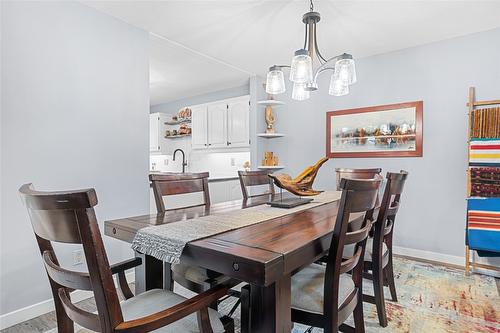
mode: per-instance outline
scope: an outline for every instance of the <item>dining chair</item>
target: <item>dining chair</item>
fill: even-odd
[[[384,289],[384,285],[389,287],[392,300],[397,302],[397,296],[394,277],[393,266],[393,256],[392,245],[394,224],[398,210],[400,206],[400,199],[408,173],[403,170],[399,173],[394,173],[388,172],[386,176],[386,183],[384,192],[377,219],[374,225],[373,236],[368,239],[367,242],[364,260],[364,270],[373,272],[370,274],[364,273],[365,278],[371,279],[373,283],[374,296],[368,295],[363,295],[364,300],[368,302],[376,305],[379,323],[383,327],[387,327],[387,319],[385,306]]]
[[[134,297],[125,279],[125,270],[140,265],[142,261],[137,258],[114,265],[109,265],[94,209],[97,204],[97,197],[94,189],[62,192],[46,192],[36,191],[31,184],[24,184],[19,190],[29,214],[34,232],[49,280],[54,300],[59,333],[74,333],[74,323],[92,331],[108,333],[115,332],[147,332],[154,331],[159,333],[176,332],[232,332],[232,325],[225,329],[223,321],[215,310],[209,309],[207,306],[227,293],[227,287],[219,286],[189,299],[183,297],[167,290],[153,289]],[[80,244],[83,248],[88,272],[73,271],[60,265],[52,243]],[[93,292],[97,309],[95,313],[88,312],[72,303],[69,293],[74,290],[85,290]],[[120,303],[113,279],[112,274],[118,274],[118,284],[126,300]]]
[[[206,209],[210,209],[210,197],[208,184],[209,172],[203,172],[201,173],[185,173],[181,174],[177,173],[150,174],[149,177],[153,190],[158,213],[172,212],[202,206]],[[213,288],[218,285],[223,284],[231,286],[237,285],[239,282],[221,274],[198,266],[186,265],[182,263],[171,265],[170,269],[172,273],[170,278],[172,281],[168,284],[173,291],[173,280],[184,287],[196,293],[201,293]],[[172,196],[199,192],[203,194],[201,202],[197,204],[177,207],[173,209],[165,209],[164,199]],[[231,290],[230,294],[239,298],[239,293],[235,292]],[[217,301],[210,306],[217,310]],[[165,274],[167,277],[170,273],[167,265]]]
[[[274,185],[272,179],[268,176],[270,171],[262,170],[257,171],[238,171],[238,174],[242,192],[243,196],[243,201],[253,197],[264,196],[275,193]],[[263,185],[267,185],[268,189],[262,193],[250,195],[249,192],[249,187],[261,186]]]
[[[182,208],[183,209],[200,206],[210,207],[210,197],[208,184],[209,172],[203,172],[201,173],[173,173],[151,174],[149,176],[154,195],[158,213],[162,213],[168,210],[178,209]],[[196,193],[198,192],[202,193],[202,199],[200,203],[171,209],[166,209],[164,201],[166,197],[191,193]]]
[[[326,266],[315,263],[304,268],[292,276],[292,305],[291,314],[293,322],[321,328],[327,333],[342,331],[364,332],[363,302],[362,297],[363,262],[366,240],[372,225],[373,211],[375,207],[377,194],[381,181],[380,179],[362,180],[342,179],[340,183],[342,194],[339,204],[339,208],[327,257],[325,257]],[[343,257],[344,245],[354,244],[355,250],[351,256]],[[353,219],[363,218],[358,228],[348,231],[349,221]],[[344,323],[352,313],[354,318],[354,328]]]
[[[336,168],[336,185],[338,190],[340,190],[339,186],[342,178],[353,179],[373,179],[377,177],[381,177],[382,178],[381,174],[382,170],[381,168],[366,168],[362,169],[340,168]]]

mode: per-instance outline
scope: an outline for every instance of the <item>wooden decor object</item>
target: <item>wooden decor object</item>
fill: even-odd
[[[296,195],[301,196],[312,196],[317,195],[323,191],[312,190],[312,186],[319,169],[329,158],[324,157],[315,164],[306,168],[305,170],[300,173],[297,177],[293,179],[287,174],[270,174],[269,177],[273,179],[275,183],[279,188],[284,189]]]
[[[492,197],[497,195],[498,173],[497,169],[500,165],[500,159],[497,154],[498,144],[500,140],[500,100],[475,101],[475,88],[470,86],[467,106],[468,110],[468,161],[469,167],[467,171],[467,220],[465,264],[465,274],[469,274],[471,269],[478,268],[500,272],[500,267],[478,263],[474,262],[474,253],[471,261],[470,251],[482,251],[491,257],[500,257],[499,245],[500,235],[500,199]]]
[[[277,156],[272,152],[265,152],[264,154],[264,158],[262,162],[262,166],[276,166],[279,164],[279,160]]]
[[[273,111],[272,107],[271,105],[267,105],[265,109],[265,120],[267,125],[266,130],[266,134],[274,134],[275,132],[273,126],[273,122],[274,124],[275,120],[272,110]]]

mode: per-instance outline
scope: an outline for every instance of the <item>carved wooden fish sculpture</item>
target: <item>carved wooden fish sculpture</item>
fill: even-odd
[[[296,177],[292,179],[290,175],[286,174],[269,174],[268,176],[273,179],[274,183],[280,188],[284,189],[296,195],[301,196],[312,196],[320,194],[322,191],[313,190],[312,186],[319,169],[328,159],[327,157],[324,157],[315,164],[306,168]]]

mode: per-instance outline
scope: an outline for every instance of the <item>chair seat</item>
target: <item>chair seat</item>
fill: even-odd
[[[373,239],[374,238],[368,238],[366,244],[365,250],[364,261],[368,261],[371,262],[372,260]],[[348,257],[353,255],[355,245],[346,245],[344,248],[343,255],[344,257]],[[383,255],[385,255],[386,254],[388,250],[387,246],[384,242],[383,245]]]
[[[120,303],[124,320],[128,321],[140,318],[163,310],[169,308],[186,300],[186,298],[167,290],[157,289],[152,289]],[[191,333],[199,333],[199,329],[196,312],[173,323],[151,332],[160,333],[178,333],[182,332]],[[211,325],[214,333],[224,333],[224,327],[219,317],[219,313],[211,308],[208,308]],[[85,329],[81,329],[76,333],[89,333],[93,331]]]
[[[364,261],[372,261],[372,256],[373,242],[373,238],[368,238],[366,243],[365,252]],[[386,244],[384,242],[383,245],[383,255],[385,255],[387,253],[388,249]]]
[[[292,276],[292,307],[298,309],[310,312],[323,313],[323,305],[324,299],[323,295],[324,289],[324,282],[326,267],[322,265],[312,264]],[[339,280],[339,289],[338,306],[340,306],[355,289],[355,286],[351,276],[347,274],[341,274]]]
[[[230,278],[219,273],[212,271],[206,269],[198,266],[192,266],[181,264],[175,264],[177,265],[172,265],[171,269],[174,274],[174,279],[176,275],[182,277],[188,280],[198,284],[203,285],[209,280],[213,280],[216,284],[220,284],[228,282]]]

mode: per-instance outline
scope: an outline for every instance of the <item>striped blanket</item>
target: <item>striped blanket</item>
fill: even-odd
[[[500,252],[500,198],[468,198],[467,235],[467,239],[470,249],[496,252]]]
[[[469,161],[471,166],[478,165],[500,165],[500,139],[482,139],[474,138],[470,140],[470,157]]]

